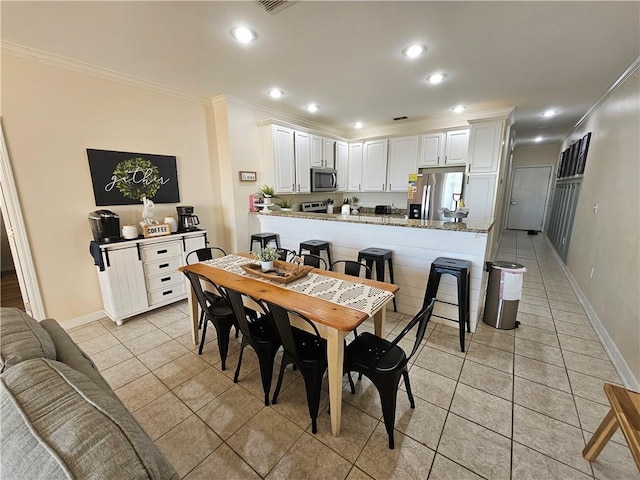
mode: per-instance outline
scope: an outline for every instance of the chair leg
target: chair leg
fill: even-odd
[[[459,311],[458,320],[459,326],[460,348],[463,353],[465,350],[465,335],[467,320],[467,304],[468,300],[467,293],[467,279],[465,274],[458,277],[458,313]]]
[[[322,378],[324,374],[324,371],[320,372],[315,370],[307,373],[307,375],[303,375],[307,396],[308,407],[312,422],[312,434],[317,434],[317,419],[319,407],[322,383]]]
[[[383,416],[386,430],[388,434],[389,442],[389,448],[394,450],[394,430],[396,407],[398,384],[399,386],[400,375],[392,379],[376,379],[375,383],[379,393],[383,412]]]
[[[241,367],[244,349],[246,346],[245,338],[243,336],[243,338],[240,351],[239,356],[237,367],[235,372],[233,381],[236,383],[238,382],[239,375]]]
[[[200,317],[198,325],[198,328],[199,330],[202,329],[203,324],[204,320],[204,312],[202,309],[200,312]]]
[[[415,410],[415,404],[410,384],[408,372],[406,369],[403,373],[403,377],[405,382],[405,385],[407,392],[411,408]]]
[[[351,372],[347,372],[348,379],[350,387],[351,393],[351,394],[355,394],[355,387],[351,374]]]
[[[281,387],[287,363],[286,362],[284,354],[282,359],[279,373],[279,377],[278,380],[271,403],[275,405],[277,402],[277,398],[280,392]]]
[[[201,340],[200,343],[198,353],[200,356],[202,353],[203,347],[205,342],[206,334],[208,320],[206,317],[205,320],[203,324]]]
[[[259,347],[256,349],[254,345],[259,361],[262,384],[263,385],[265,406],[269,406],[269,395],[272,381],[274,361],[277,351],[279,347],[274,348],[271,346],[267,346],[263,348]]]
[[[231,325],[228,326],[228,328],[224,328],[224,326],[219,326],[215,324],[218,338],[218,343],[219,351],[221,359],[221,369],[224,370],[226,369],[226,360],[228,352],[230,336]]]

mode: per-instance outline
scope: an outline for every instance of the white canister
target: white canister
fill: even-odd
[[[134,225],[124,225],[122,228],[122,235],[124,239],[136,239],[138,236],[138,231],[136,226]]]
[[[341,208],[341,214],[344,215],[349,215],[350,211],[350,205],[348,204],[343,204]]]
[[[174,217],[168,216],[170,217],[164,217],[164,223],[169,225],[171,233],[173,233],[177,232],[178,228],[176,219]]]

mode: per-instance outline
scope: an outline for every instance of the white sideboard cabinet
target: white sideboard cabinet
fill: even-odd
[[[188,287],[185,276],[176,269],[186,264],[186,257],[189,252],[207,246],[206,231],[202,230],[146,239],[142,238],[121,242],[100,244],[100,252],[103,269],[97,268],[105,313],[118,325],[122,325],[124,319],[186,298]]]

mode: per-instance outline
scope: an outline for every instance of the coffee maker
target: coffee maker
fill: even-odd
[[[104,243],[116,242],[121,240],[120,229],[120,223],[119,216],[114,212],[107,210],[98,210],[90,213],[88,217],[94,239],[94,241]]]
[[[199,230],[197,226],[199,224],[199,220],[197,216],[193,214],[194,206],[177,206],[178,222],[178,232],[186,232],[190,231]]]

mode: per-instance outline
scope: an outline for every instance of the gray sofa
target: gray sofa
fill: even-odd
[[[39,322],[17,309],[1,308],[0,315],[0,412],[2,420],[0,432],[0,478],[5,479],[178,479],[177,473],[114,393],[90,359],[72,340],[55,320],[49,319]]]

